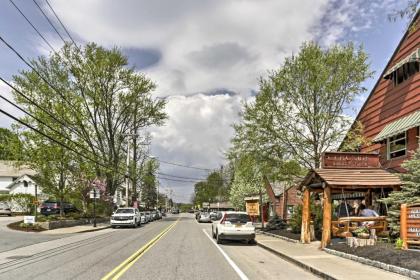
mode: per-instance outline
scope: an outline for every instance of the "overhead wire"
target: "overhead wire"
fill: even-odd
[[[43,40],[51,49],[53,52],[57,52],[56,51],[54,48],[48,41],[40,32],[22,11],[13,1],[14,0],[9,0],[10,2],[18,11],[25,19],[35,31]]]
[[[38,3],[37,4],[36,0],[33,0],[33,1],[40,11],[45,18],[53,28],[54,30],[65,44],[66,42],[66,41],[62,36],[55,26],[51,21],[47,15],[45,13]]]

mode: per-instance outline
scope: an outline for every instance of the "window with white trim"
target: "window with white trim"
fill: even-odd
[[[407,143],[406,132],[402,133],[389,138],[388,139],[387,143],[388,159],[391,159],[403,156],[407,155],[406,154]]]

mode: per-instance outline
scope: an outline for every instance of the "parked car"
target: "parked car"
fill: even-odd
[[[60,214],[60,202],[56,201],[48,200],[42,203],[40,209],[41,214],[46,216],[49,215],[56,214]],[[70,203],[64,202],[63,205],[63,210],[65,214],[72,212],[77,212],[78,210],[74,205]]]
[[[163,212],[161,213],[162,217],[166,217],[167,216],[166,212]]]
[[[218,244],[222,243],[225,240],[242,240],[248,243],[255,243],[255,228],[251,221],[250,216],[245,212],[241,212],[229,211],[227,212],[223,212],[218,215],[218,220],[212,223],[212,236],[216,239]]]
[[[141,224],[146,224],[147,222],[146,217],[144,212],[140,212],[140,218]]]
[[[148,221],[149,222],[153,221],[152,216],[150,212],[145,212],[146,217]]]
[[[0,202],[0,215],[5,215],[12,216],[12,212],[10,206],[9,207],[8,203],[4,202]]]
[[[179,214],[179,209],[172,209],[171,213],[174,214]]]
[[[112,228],[114,228],[118,226],[130,226],[135,228],[136,227],[140,225],[141,221],[141,216],[139,210],[136,208],[129,207],[125,208],[118,208],[113,214],[110,219],[110,223]]]
[[[211,212],[210,213],[210,218],[212,221],[217,220],[218,212],[213,212],[215,211]]]
[[[200,215],[199,219],[198,217],[198,222],[200,223],[204,222],[208,223],[212,221],[210,217],[210,213],[208,212],[202,212]]]

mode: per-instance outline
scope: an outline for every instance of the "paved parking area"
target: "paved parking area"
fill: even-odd
[[[0,252],[2,252],[22,247],[43,242],[60,238],[66,235],[47,235],[38,233],[28,232],[23,232],[12,230],[6,227],[8,224],[22,220],[23,220],[23,216],[14,216],[10,217],[6,216],[0,216]]]

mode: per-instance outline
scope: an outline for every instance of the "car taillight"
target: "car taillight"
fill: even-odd
[[[226,218],[226,214],[225,214],[220,222],[220,224],[225,224]]]

